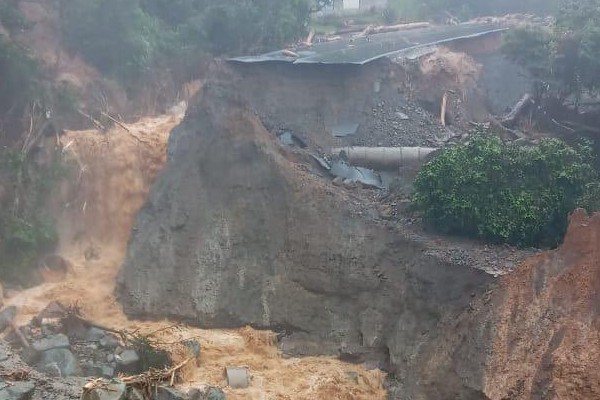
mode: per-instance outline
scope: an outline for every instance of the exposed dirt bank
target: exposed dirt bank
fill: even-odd
[[[516,272],[501,279],[502,294],[498,303],[499,320],[493,343],[493,352],[488,364],[486,390],[491,398],[528,399],[600,399],[600,372],[596,366],[600,363],[600,314],[598,306],[600,289],[600,215],[588,216],[582,211],[577,211],[571,218],[571,223],[564,243],[559,250],[542,254],[529,260]]]

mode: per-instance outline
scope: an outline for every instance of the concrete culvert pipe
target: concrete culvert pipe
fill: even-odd
[[[395,169],[404,166],[420,166],[429,160],[438,149],[434,148],[418,147],[345,147],[343,148],[334,148],[332,151],[333,155],[339,155],[346,159],[351,165],[361,166],[381,170],[386,170]]]

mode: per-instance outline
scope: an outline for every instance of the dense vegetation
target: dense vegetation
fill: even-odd
[[[425,165],[419,174],[415,184],[415,205],[423,214],[426,221],[439,231],[484,239],[494,243],[507,243],[522,246],[554,246],[561,242],[567,227],[567,216],[577,207],[595,208],[598,191],[598,176],[592,165],[592,155],[589,146],[574,148],[557,139],[544,139],[538,145],[530,147],[512,143],[506,144],[495,136],[479,133],[466,144],[450,148]]]
[[[451,17],[463,20],[478,16],[487,15],[499,15],[511,12],[524,12],[547,13],[555,11],[557,0],[490,0],[486,1],[476,0],[390,0],[390,7],[395,10],[403,20],[426,19],[446,19]]]
[[[63,0],[61,7],[64,39],[73,50],[79,52],[91,63],[107,74],[127,79],[134,77],[157,64],[175,60],[181,62],[192,54],[210,53],[217,54],[251,53],[281,46],[306,34],[312,3],[307,0],[241,0],[229,2],[210,0]]]
[[[510,57],[530,70],[539,81],[537,93],[538,97],[547,96],[554,97],[563,100],[570,95],[574,94],[578,98],[583,94],[596,92],[600,83],[600,77],[598,73],[600,66],[600,0],[563,0],[554,25],[547,28],[525,28],[512,31],[506,38],[504,52]]]
[[[30,277],[28,273],[36,266],[39,256],[45,252],[51,250],[57,241],[57,236],[53,222],[44,211],[45,202],[51,190],[52,186],[64,174],[64,167],[57,161],[41,169],[30,163],[24,154],[13,150],[3,149],[0,152],[0,255],[0,280],[7,281],[26,283]]]

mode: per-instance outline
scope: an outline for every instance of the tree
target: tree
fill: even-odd
[[[600,82],[600,77],[597,72],[600,68],[600,0],[562,0],[556,23],[548,28],[540,28],[530,27],[515,30],[506,36],[503,50],[506,55],[518,63],[528,68],[546,89],[545,96],[556,97],[561,100],[574,93],[578,99],[584,91],[597,92]]]
[[[100,1],[84,0],[69,0],[63,2],[62,9],[63,17],[61,21],[65,40],[70,47],[81,54],[84,58],[103,72],[107,74],[127,79],[150,67],[155,56],[158,45],[159,34],[155,20],[141,9],[139,1],[135,0],[104,0]]]
[[[538,146],[526,147],[512,143],[504,144],[499,138],[479,132],[466,144],[447,149],[423,167],[416,180],[414,204],[423,214],[425,221],[440,231],[484,239],[494,243],[508,243],[523,246],[557,246],[566,232],[568,215],[580,204],[591,204],[588,190],[598,191],[598,177],[592,165],[592,156],[589,147],[573,148],[556,139],[545,139]]]

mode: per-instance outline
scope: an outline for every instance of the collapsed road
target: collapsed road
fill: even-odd
[[[392,373],[396,379],[389,392],[398,399],[486,398],[483,366],[493,330],[490,325],[476,340],[471,351],[459,355],[452,352],[463,342],[437,327],[468,311],[474,300],[485,297],[496,283],[494,276],[508,272],[531,253],[448,241],[442,243],[397,220],[386,218],[370,191],[354,187],[348,192],[335,186],[314,161],[314,153],[325,154],[337,148],[375,141],[380,146],[400,145],[441,147],[455,133],[426,111],[406,99],[406,71],[401,65],[382,59],[362,66],[273,63],[217,64],[202,93],[194,100],[183,123],[171,133],[169,148],[169,161],[138,217],[119,278],[117,292],[127,314],[137,318],[165,316],[207,328],[237,327],[247,325],[281,332],[280,350],[294,356],[331,355]],[[448,357],[437,374],[423,374],[421,370],[432,362],[443,336],[448,344]],[[279,140],[280,132],[291,132],[303,146],[290,147]],[[356,127],[337,135],[340,125]],[[448,85],[458,81],[451,76]]]

